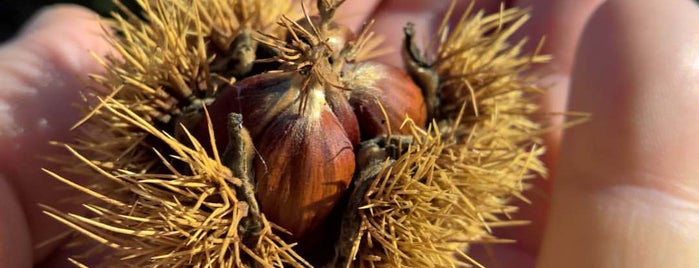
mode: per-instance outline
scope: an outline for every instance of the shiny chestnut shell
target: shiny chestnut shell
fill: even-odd
[[[369,62],[346,66],[344,79],[346,84],[351,90],[349,101],[356,114],[361,132],[362,139],[368,139],[387,134],[387,127],[391,128],[392,133],[401,134],[408,134],[408,128],[400,128],[405,119],[410,118],[419,126],[424,126],[426,122],[426,107],[422,93],[420,89],[406,72],[399,68],[379,63]],[[383,107],[386,115],[382,112],[381,107]]]
[[[244,127],[248,129],[258,154],[255,161],[256,198],[263,212],[268,219],[292,233],[294,237],[302,237],[321,223],[326,218],[349,185],[355,170],[354,146],[360,141],[357,121],[343,93],[338,88],[326,88],[317,83],[302,94],[303,76],[293,72],[261,74],[244,79],[225,89],[208,108],[214,129],[217,148],[226,148],[228,141],[226,116],[233,112],[242,114]],[[206,122],[200,122],[195,129],[196,136],[202,139],[207,131]]]

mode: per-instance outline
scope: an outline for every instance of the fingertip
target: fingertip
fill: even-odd
[[[99,15],[88,9],[77,5],[65,4],[55,4],[41,9],[34,15],[20,31],[14,41],[9,44],[29,51],[59,66],[58,70],[65,70],[77,73],[95,72],[98,68],[97,63],[90,57],[89,52],[93,52],[98,55],[104,55],[110,52],[111,48],[104,36],[104,29],[101,24]]]
[[[699,126],[686,123],[694,121],[699,111],[697,107],[699,80],[696,74],[699,69],[699,56],[696,46],[699,42],[699,8],[690,0],[653,1],[609,0],[598,11],[589,24],[581,41],[571,82],[571,94],[570,105],[573,110],[593,113],[593,121],[578,128],[590,131],[572,129],[566,137],[567,143],[564,150],[570,152],[589,152],[591,160],[601,152],[608,152],[605,157],[623,165],[614,168],[620,171],[633,169],[638,161],[652,161],[652,166],[668,169],[678,169],[679,158],[688,148],[699,147],[699,143],[687,142],[678,147],[678,140],[693,141],[692,134],[699,130]],[[596,140],[596,144],[588,144],[585,140]]]

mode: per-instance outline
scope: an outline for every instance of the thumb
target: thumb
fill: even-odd
[[[0,263],[6,264],[10,261],[21,261],[22,256],[33,256],[35,263],[43,258],[51,251],[49,246],[32,253],[32,246],[54,237],[65,229],[43,215],[36,203],[41,203],[54,205],[69,193],[55,194],[60,184],[43,173],[40,168],[50,166],[39,159],[62,150],[48,145],[49,140],[67,140],[69,126],[79,117],[69,103],[78,101],[78,93],[84,86],[86,74],[99,72],[101,68],[89,54],[91,50],[101,56],[109,51],[109,45],[102,37],[102,32],[97,15],[88,10],[75,6],[57,5],[42,10],[24,28],[16,38],[0,46],[0,149],[0,184],[6,194],[0,194],[0,218],[13,217],[11,221],[0,221],[0,237],[5,237],[4,232],[11,234],[14,239],[0,239]],[[9,267],[25,267],[23,262]]]
[[[699,169],[696,164],[699,148],[697,116],[699,112],[699,86],[697,45],[699,41],[699,7],[690,0],[608,0],[597,11],[588,24],[579,47],[572,77],[571,110],[592,112],[591,122],[570,130],[564,137],[558,176],[554,182],[552,206],[539,267],[695,267],[699,260],[699,196]]]

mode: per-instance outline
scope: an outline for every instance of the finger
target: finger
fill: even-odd
[[[541,101],[543,111],[554,112],[565,112],[568,95],[569,81],[573,60],[582,31],[592,12],[598,8],[605,0],[589,0],[585,1],[573,0],[518,0],[518,6],[531,8],[531,21],[527,23],[519,33],[518,39],[527,37],[531,40],[528,44],[529,51],[534,50],[539,38],[546,38],[542,49],[542,53],[554,56],[552,62],[540,68],[543,73],[552,74],[542,83],[553,85]],[[550,166],[554,166],[560,140],[560,131],[551,132],[547,159]],[[563,117],[553,117],[550,125],[560,125],[563,121]]]
[[[374,31],[385,39],[383,46],[391,51],[377,60],[396,66],[401,66],[403,65],[400,55],[400,48],[404,38],[403,29],[408,22],[414,23],[417,40],[419,42],[427,43],[435,32],[447,12],[450,5],[451,1],[416,0],[412,1],[384,1],[378,6],[374,15],[372,16],[375,20]],[[498,10],[499,5],[499,1],[477,1],[475,10],[479,10],[483,9],[492,12]],[[457,16],[469,5],[471,1],[458,1],[455,9]]]
[[[526,47],[526,51],[533,51],[536,47],[540,38],[545,37],[542,53],[552,55],[553,59],[551,63],[541,66],[535,71],[549,75],[540,84],[547,87],[547,91],[539,100],[542,113],[548,114],[538,118],[550,126],[561,126],[564,122],[565,118],[561,116],[552,116],[551,113],[560,113],[566,111],[569,88],[569,78],[577,45],[585,24],[595,9],[606,0],[520,0],[516,2],[519,7],[531,9],[531,18],[515,36],[515,41],[527,37],[529,41]],[[540,247],[547,216],[550,205],[551,184],[552,180],[535,180],[532,189],[525,192],[525,196],[530,200],[532,204],[519,204],[520,209],[516,218],[530,221],[531,225],[498,230],[501,236],[516,239],[518,247],[535,256]],[[545,133],[544,139],[547,152],[542,158],[549,170],[550,179],[555,176],[562,130],[556,130]]]
[[[541,99],[542,111],[553,112],[560,112],[565,111],[568,97],[569,81],[573,60],[579,39],[582,33],[583,28],[593,11],[606,0],[589,0],[585,1],[573,0],[518,0],[518,6],[531,8],[532,19],[522,28],[517,39],[527,37],[531,40],[528,44],[528,50],[534,50],[539,38],[546,38],[541,52],[553,56],[552,62],[542,67],[540,71],[551,75],[541,83],[553,85]],[[555,167],[561,131],[554,131],[547,138],[549,151],[546,156],[549,166]],[[564,118],[560,117],[552,117],[548,124],[555,125],[560,125]]]
[[[78,91],[84,88],[86,74],[100,72],[100,66],[89,56],[89,51],[104,55],[108,49],[107,43],[102,37],[102,31],[95,14],[85,9],[74,6],[54,6],[43,10],[21,31],[20,35],[0,48],[0,108],[2,112],[0,121],[0,169],[13,187],[23,208],[29,227],[33,246],[55,236],[64,228],[44,215],[38,207],[38,203],[56,205],[57,201],[72,193],[55,194],[62,185],[42,172],[41,167],[51,167],[39,158],[65,152],[61,149],[49,146],[48,142],[52,140],[67,140],[69,126],[77,120],[77,114],[70,104],[77,101]],[[49,246],[35,252],[34,260],[41,260],[50,250]],[[2,239],[0,243],[15,243]]]
[[[554,185],[553,204],[540,260],[540,267],[691,267],[699,263],[699,201],[699,168],[696,164],[699,148],[697,116],[699,112],[699,63],[696,46],[699,42],[699,8],[689,0],[653,1],[608,0],[593,16],[582,37],[572,77],[571,109],[592,112],[592,121],[567,132],[561,152],[559,173]]]

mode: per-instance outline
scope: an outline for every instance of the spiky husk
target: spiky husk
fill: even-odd
[[[185,146],[178,140],[158,129],[123,104],[106,100],[104,104],[105,111],[136,128],[162,144],[156,151],[152,148],[143,155],[150,155],[159,160],[141,169],[115,169],[112,164],[90,159],[68,145],[68,150],[85,165],[86,173],[100,176],[101,181],[91,187],[79,186],[56,174],[48,171],[55,177],[98,199],[83,206],[96,216],[91,218],[74,214],[66,214],[47,208],[47,214],[113,250],[103,264],[107,266],[124,267],[176,267],[186,265],[198,267],[246,267],[246,261],[258,262],[270,266],[309,266],[288,244],[272,233],[272,226],[264,217],[261,221],[263,225],[258,241],[249,246],[243,243],[238,225],[248,212],[248,205],[236,198],[235,187],[241,187],[242,182],[231,174],[230,170],[222,165],[219,157],[209,157],[204,149],[193,136],[188,136],[193,145]],[[156,166],[166,167],[159,173],[148,173],[156,170]],[[161,149],[172,152],[168,157],[161,155]],[[174,161],[184,164],[186,168],[176,168]],[[143,142],[140,146],[149,146]]]
[[[542,90],[534,85],[537,77],[522,75],[531,65],[548,61],[549,57],[536,54],[524,55],[521,51],[525,39],[512,47],[507,40],[528,18],[528,11],[519,9],[509,9],[487,16],[482,13],[471,14],[472,5],[460,18],[456,26],[448,33],[445,25],[451,16],[446,16],[442,26],[436,36],[446,38],[438,40],[434,65],[440,79],[442,95],[441,118],[426,131],[412,125],[414,142],[408,151],[379,174],[365,197],[361,212],[360,241],[356,246],[358,267],[460,267],[480,264],[465,253],[470,243],[488,243],[511,242],[492,235],[492,228],[522,224],[526,222],[513,220],[508,216],[518,208],[510,204],[513,198],[526,200],[521,194],[526,188],[525,180],[545,175],[546,171],[539,157],[545,152],[538,137],[542,127],[531,119],[537,108],[531,98]]]
[[[196,267],[245,267],[254,263],[270,266],[311,266],[276,234],[283,232],[263,218],[263,231],[255,243],[242,243],[238,227],[247,210],[246,204],[236,198],[235,189],[241,183],[220,161],[213,141],[214,153],[210,153],[185,131],[186,144],[162,129],[180,110],[188,94],[213,94],[220,86],[234,81],[210,69],[218,54],[212,52],[211,45],[227,46],[243,28],[274,36],[279,34],[277,22],[283,14],[293,19],[294,10],[286,0],[211,0],[189,1],[141,0],[145,18],[128,13],[108,23],[117,31],[109,39],[120,55],[99,59],[108,73],[91,77],[101,86],[86,96],[85,119],[79,122],[77,142],[65,145],[78,162],[66,166],[73,177],[67,179],[55,173],[48,173],[93,197],[83,205],[92,213],[90,217],[47,209],[48,214],[111,249],[103,265],[123,267],[155,267],[184,265]],[[541,90],[533,85],[536,77],[523,75],[530,65],[546,61],[546,57],[535,54],[521,55],[522,42],[512,46],[506,41],[528,16],[526,10],[510,9],[486,16],[482,13],[471,14],[469,9],[450,33],[444,25],[437,34],[434,65],[441,82],[444,102],[440,109],[442,115],[426,131],[406,121],[405,127],[413,129],[413,143],[403,155],[385,165],[366,194],[359,212],[362,220],[355,245],[355,266],[411,267],[452,266],[478,264],[465,253],[469,243],[508,241],[491,235],[491,228],[522,223],[508,218],[517,208],[508,204],[514,198],[524,199],[521,193],[526,187],[524,180],[546,173],[538,157],[545,151],[537,137],[541,127],[529,117],[537,108],[529,98]],[[70,181],[74,178],[94,179],[93,183],[83,186]]]
[[[100,85],[86,95],[85,118],[77,124],[78,138],[75,143],[65,145],[79,163],[67,166],[73,178],[93,179],[92,184],[80,186],[54,173],[49,173],[95,198],[83,204],[91,213],[90,217],[64,213],[47,208],[48,214],[111,249],[102,266],[131,267],[169,267],[187,264],[196,267],[243,267],[251,263],[261,263],[267,266],[309,266],[306,262],[272,231],[273,225],[263,218],[259,240],[247,246],[241,242],[238,226],[248,211],[245,203],[238,200],[233,192],[241,184],[221,162],[216,152],[208,154],[196,140],[192,139],[185,145],[160,128],[180,112],[181,102],[192,94],[213,95],[219,86],[234,82],[209,68],[218,55],[212,52],[218,47],[225,47],[244,29],[274,34],[278,29],[276,23],[282,15],[297,17],[301,15],[289,1],[213,0],[189,1],[139,0],[143,12],[142,18],[124,8],[125,16],[115,15],[115,19],[107,22],[115,32],[107,37],[119,55],[99,59],[107,73],[90,77]]]

